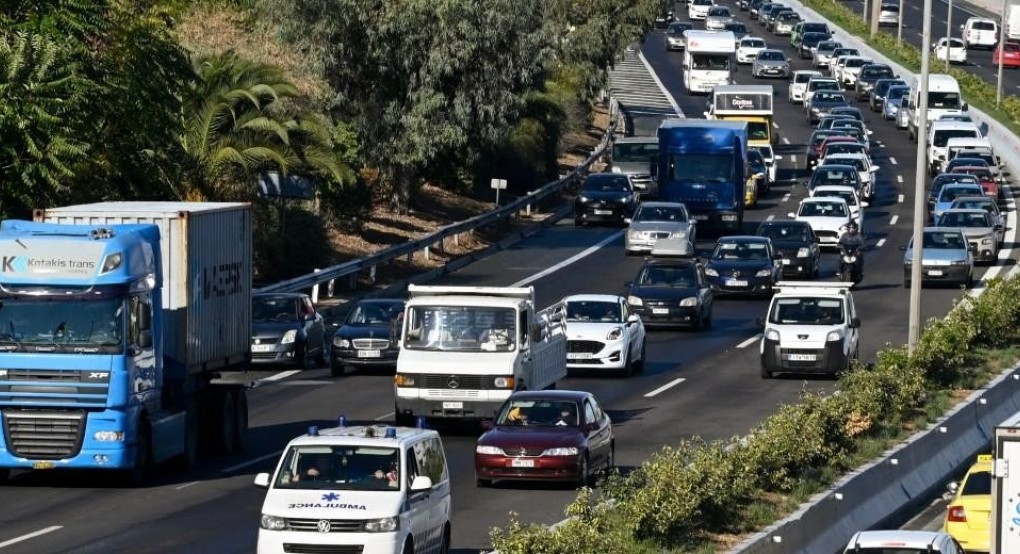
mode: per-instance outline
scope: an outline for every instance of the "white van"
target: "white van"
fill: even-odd
[[[735,66],[736,43],[734,34],[728,30],[720,32],[693,30],[687,32],[687,47],[684,54],[683,69],[684,84],[689,94],[694,93],[710,93],[715,86],[732,83],[732,71]]]
[[[974,123],[958,121],[938,120],[931,124],[927,140],[927,157],[931,176],[942,172],[947,159],[947,146],[949,140],[959,138],[977,139],[982,137],[980,130]]]
[[[962,37],[968,49],[975,47],[994,48],[998,42],[999,36],[999,30],[998,23],[995,19],[975,17],[971,17],[960,27],[962,31]]]
[[[930,74],[928,84],[928,96],[927,101],[928,107],[926,120],[930,124],[943,115],[950,113],[956,113],[968,110],[968,105],[963,101],[959,85],[955,78],[947,74]],[[919,91],[918,85],[914,85],[911,89],[906,113],[908,133],[911,141],[917,140],[920,110]]]
[[[420,428],[377,426],[347,426],[342,416],[339,427],[320,430],[311,426],[307,434],[292,440],[285,449],[273,473],[259,473],[254,484],[268,489],[261,511],[257,550],[258,554],[329,552],[359,552],[365,554],[437,554],[449,551],[451,532],[450,520],[451,502],[449,471],[442,442],[437,431]]]

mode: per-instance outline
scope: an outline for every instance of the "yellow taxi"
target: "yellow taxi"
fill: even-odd
[[[992,455],[979,455],[975,464],[971,466],[961,483],[951,482],[948,487],[953,496],[949,504],[943,527],[943,531],[956,539],[967,552],[989,552],[991,535],[990,525],[992,470]]]

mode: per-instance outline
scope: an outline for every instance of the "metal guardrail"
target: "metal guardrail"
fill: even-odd
[[[377,267],[404,256],[411,262],[415,253],[420,252],[427,259],[432,248],[443,250],[446,239],[452,238],[457,243],[460,235],[502,220],[507,220],[523,211],[529,216],[533,205],[550,196],[561,191],[564,187],[587,173],[592,165],[605,151],[610,144],[619,119],[619,105],[615,99],[610,98],[610,124],[600,142],[587,159],[564,176],[534,191],[492,211],[449,225],[421,238],[387,248],[371,255],[352,260],[308,274],[258,288],[253,291],[259,293],[290,292],[312,289],[323,283],[329,282],[331,291],[333,281],[346,277],[350,279],[350,288],[356,288],[360,272],[368,270],[370,279],[374,282]]]

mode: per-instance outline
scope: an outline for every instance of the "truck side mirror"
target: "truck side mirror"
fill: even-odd
[[[430,478],[426,476],[420,476],[415,477],[411,484],[410,489],[412,493],[416,492],[420,492],[427,491],[432,489],[433,484]]]
[[[542,327],[538,324],[532,324],[530,328],[530,342],[540,342],[542,339]]]
[[[144,309],[139,310],[139,322],[138,320],[139,329],[143,331],[151,330],[151,310],[142,308]]]
[[[861,325],[861,321],[859,317],[855,317],[851,319],[850,323],[850,327],[853,328],[859,328]]]
[[[151,348],[153,345],[153,338],[151,332],[147,330],[139,331],[138,342],[138,346],[144,349]]]
[[[264,472],[256,474],[254,481],[255,486],[262,488],[269,488],[270,474]]]

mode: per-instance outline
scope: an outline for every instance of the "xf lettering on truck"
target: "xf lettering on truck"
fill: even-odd
[[[229,263],[220,264],[209,267],[203,268],[203,290],[204,300],[213,297],[222,297],[243,293],[245,288],[241,278],[243,271],[243,262],[238,261]]]

